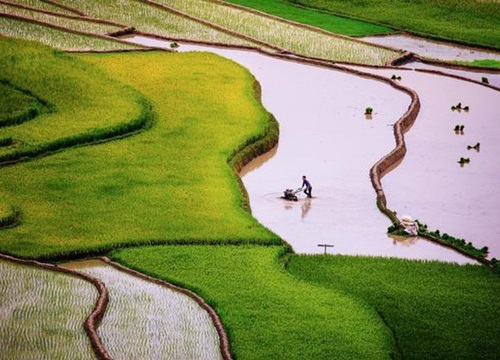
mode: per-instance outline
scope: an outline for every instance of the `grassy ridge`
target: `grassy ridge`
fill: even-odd
[[[73,149],[44,158],[0,169],[0,188],[10,203],[19,207],[23,214],[23,225],[0,232],[0,251],[31,257],[51,257],[63,254],[103,251],[120,246],[140,243],[171,242],[197,243],[202,242],[230,243],[236,242],[282,243],[279,238],[265,229],[243,209],[243,198],[238,184],[227,162],[233,151],[250,138],[258,138],[268,127],[269,115],[254,96],[253,78],[246,70],[232,62],[211,54],[173,54],[160,52],[154,53],[102,54],[63,58],[77,65],[84,59],[88,61],[87,68],[101,67],[107,74],[102,81],[111,77],[138,89],[152,104],[157,120],[150,130],[139,135],[99,146]],[[81,99],[92,95],[93,88],[77,93]],[[115,102],[107,105],[109,111],[120,111]],[[79,89],[77,85],[69,81],[67,85]],[[151,71],[151,64],[155,64],[155,71]]]
[[[294,6],[286,1],[276,0],[268,0],[264,1],[254,0],[227,0],[225,1],[251,8],[273,15],[297,22],[313,26],[335,33],[354,37],[361,36],[389,34],[395,32],[391,29],[383,26],[361,21],[333,15],[318,11],[304,9]]]
[[[339,291],[326,290],[308,283],[294,279],[282,267],[278,261],[285,248],[246,246],[233,247],[213,246],[164,246],[118,250],[112,257],[140,271],[195,290],[215,307],[229,333],[232,351],[237,359],[388,359],[393,352],[391,335],[373,308]]]
[[[434,262],[415,262],[395,259],[359,258],[338,256],[332,257],[310,256],[292,256],[288,269],[293,275],[304,281],[315,283],[331,290],[344,292],[369,303],[380,313],[394,333],[404,358],[415,359],[498,359],[500,355],[500,305],[497,298],[500,293],[500,282],[498,277],[482,266],[463,266]]]
[[[0,128],[0,138],[12,138],[21,143],[18,147],[6,149],[0,153],[0,162],[11,161],[27,156],[33,156],[82,143],[86,143],[126,133],[144,126],[144,119],[147,105],[144,100],[135,90],[111,80],[96,68],[49,48],[35,43],[7,38],[1,38],[0,43],[0,66],[2,70],[2,76],[12,88],[21,88],[36,98],[52,111],[43,113],[28,123],[17,122],[18,126]],[[25,99],[11,97],[11,107],[25,108]],[[35,111],[34,116],[40,112]]]
[[[16,125],[34,118],[40,114],[44,108],[44,104],[27,92],[12,86],[8,81],[0,79],[0,128],[7,126]]]
[[[348,15],[381,23],[418,34],[435,36],[441,38],[500,49],[500,34],[498,23],[500,16],[500,8],[498,1],[492,0],[483,1],[479,0],[424,0],[418,1],[396,0],[360,0],[354,1],[332,0],[284,0],[290,3],[305,6],[311,8],[325,10],[333,13]]]

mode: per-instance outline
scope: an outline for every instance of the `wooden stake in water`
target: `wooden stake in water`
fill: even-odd
[[[334,247],[334,245],[326,244],[318,244],[318,247],[324,247],[324,253],[326,256],[327,247]]]

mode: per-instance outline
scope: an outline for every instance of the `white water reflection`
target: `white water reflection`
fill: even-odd
[[[387,46],[396,49],[400,49],[414,53],[424,57],[448,61],[470,61],[488,59],[500,61],[500,53],[498,52],[481,49],[425,39],[420,38],[407,35],[393,35],[389,36],[370,36],[361,38],[365,41],[376,44]]]
[[[264,164],[260,158],[249,164],[242,178],[249,195],[253,214],[261,223],[274,231],[291,244],[297,253],[320,253],[324,251],[318,244],[334,244],[334,249],[328,249],[328,253],[401,257],[406,258],[451,261],[461,263],[473,262],[455,252],[418,238],[403,242],[387,237],[386,231],[389,221],[376,207],[375,196],[369,177],[369,170],[374,163],[394,148],[395,144],[392,125],[407,109],[410,103],[409,96],[392,88],[385,83],[341,72],[273,58],[249,51],[233,50],[209,47],[181,45],[180,51],[202,50],[213,52],[242,64],[257,78],[262,87],[262,100],[265,107],[275,115],[280,124],[280,142],[273,157],[267,156]],[[302,194],[299,202],[288,202],[280,198],[284,189],[300,187],[302,174],[308,175],[313,185],[313,199],[307,201]],[[141,37],[128,39],[145,45],[169,47],[169,43]],[[367,120],[363,113],[367,106],[374,107],[373,120]]]

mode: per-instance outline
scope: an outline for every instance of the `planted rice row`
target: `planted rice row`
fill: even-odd
[[[5,13],[52,24],[76,31],[86,32],[103,35],[115,31],[122,29],[122,27],[106,24],[63,17],[47,14],[10,5],[4,3],[0,3],[0,11]]]
[[[61,359],[70,357],[74,359],[93,359],[94,355],[88,339],[83,327],[83,323],[92,310],[97,298],[97,292],[93,285],[83,280],[63,274],[28,266],[16,264],[0,259],[0,324],[0,337],[2,341],[2,358],[9,359],[28,359],[41,358],[42,353],[44,358]]]
[[[157,0],[159,2],[206,20],[273,45],[292,51],[301,55],[336,61],[382,65],[398,56],[397,52],[373,46],[369,44],[364,44],[313,30],[246,11],[210,1],[176,0],[171,1]]]
[[[22,39],[37,41],[49,46],[59,49],[69,51],[87,51],[120,50],[134,49],[138,48],[132,44],[127,44],[109,40],[76,34],[55,29],[50,27],[4,17],[0,16],[0,34],[11,37]]]
[[[60,3],[79,9],[93,17],[117,21],[134,27],[138,30],[166,37],[173,38],[189,39],[210,42],[216,42],[235,45],[251,45],[251,42],[238,38],[199,23],[135,0],[114,0],[110,1],[92,0],[88,0],[84,2],[77,0],[59,0]]]
[[[104,316],[98,330],[104,346],[112,357],[118,359],[159,359],[163,358],[180,359],[220,359],[219,340],[217,332],[208,314],[192,299],[168,288],[128,274],[98,260],[87,261],[63,264],[63,266],[88,274],[104,282],[108,290],[110,299]]]

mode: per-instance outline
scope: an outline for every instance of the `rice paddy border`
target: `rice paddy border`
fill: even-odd
[[[86,319],[83,325],[91,344],[93,350],[98,359],[103,360],[112,360],[112,359],[104,347],[100,338],[97,332],[97,329],[105,313],[109,300],[109,296],[108,291],[105,285],[102,281],[87,274],[55,265],[32,260],[21,259],[7,254],[0,253],[0,259],[26,266],[30,266],[61,273],[80,278],[94,285],[99,294],[97,301],[92,311]]]

